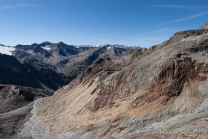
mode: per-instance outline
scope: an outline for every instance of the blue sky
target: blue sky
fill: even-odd
[[[40,43],[44,41],[57,42],[63,41],[68,44],[76,45],[93,44],[120,44],[147,47],[161,43],[171,37],[175,33],[179,31],[200,28],[208,19],[208,0],[176,0],[172,1],[168,0],[0,0],[0,44],[10,45],[25,44]]]

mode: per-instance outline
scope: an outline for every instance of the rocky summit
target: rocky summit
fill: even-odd
[[[102,57],[98,58],[85,70],[75,78],[72,82],[56,91],[54,95],[50,97],[46,97],[35,101],[29,121],[24,123],[24,127],[16,137],[19,138],[32,138],[36,139],[40,138],[55,139],[65,138],[74,139],[146,139],[165,138],[176,139],[193,138],[195,139],[208,138],[208,71],[208,30],[204,27],[200,30],[189,30],[176,33],[173,37],[161,44],[152,47],[148,49],[140,49],[127,52],[118,59],[114,59],[107,57]]]

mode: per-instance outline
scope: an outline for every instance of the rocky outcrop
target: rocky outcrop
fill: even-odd
[[[159,74],[159,78],[156,85],[155,86],[155,92],[158,92],[160,96],[161,96],[165,95],[169,97],[176,96],[180,95],[184,86],[184,84],[185,82],[194,80],[199,81],[205,81],[206,79],[206,77],[198,75],[200,74],[198,73],[204,73],[204,74],[208,73],[208,66],[206,63],[205,65],[202,63],[197,63],[187,56],[187,54],[177,54],[175,58],[174,57],[171,65],[171,63],[168,65],[164,65],[163,64],[161,73]]]
[[[205,34],[208,32],[208,30],[204,28],[197,30],[190,30],[178,32],[173,35],[170,39],[162,43],[163,44],[156,45],[150,48],[151,51],[148,52],[151,53],[164,47],[170,44],[175,43],[182,41],[182,40],[187,38],[190,37],[194,37]],[[193,42],[192,46],[194,44]],[[198,47],[198,44],[197,45]]]

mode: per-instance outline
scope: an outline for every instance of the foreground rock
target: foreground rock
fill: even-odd
[[[208,138],[208,83],[207,79],[208,75],[208,59],[207,55],[208,49],[208,30],[204,29],[185,31],[177,33],[167,41],[162,44],[153,47],[147,50],[138,50],[119,59],[113,60],[109,58],[101,58],[97,60],[68,85],[58,90],[54,96],[45,98],[37,101],[33,107],[32,116],[30,120],[25,124],[25,128],[21,131],[20,137],[47,138],[52,138],[56,139],[61,138],[80,139],[105,138],[123,138],[127,139],[146,138]]]
[[[44,90],[18,86],[10,85],[0,85],[0,134],[0,138],[4,139],[9,138],[18,138],[17,133],[19,133],[24,126],[24,123],[29,120],[30,116],[31,116],[30,112],[32,109],[32,105],[34,101],[40,98],[48,96],[51,96],[53,93]]]

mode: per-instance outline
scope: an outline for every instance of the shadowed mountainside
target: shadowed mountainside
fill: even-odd
[[[48,69],[37,69],[32,66],[28,64],[21,64],[17,59],[12,56],[9,56],[4,54],[0,54],[0,83],[3,84],[14,85],[25,86],[29,87],[46,89],[51,90],[56,90],[69,82],[69,79],[67,78],[62,74],[57,73],[52,70]]]

